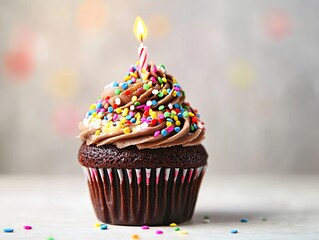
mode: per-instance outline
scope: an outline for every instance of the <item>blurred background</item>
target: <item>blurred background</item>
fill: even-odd
[[[278,0],[260,1],[249,0],[162,1],[58,0],[54,1],[32,0],[1,0],[0,14],[0,173],[33,174],[82,174],[77,161],[77,152],[81,141],[75,138],[78,133],[77,125],[85,115],[90,104],[94,102],[107,83],[121,79],[129,68],[137,59],[138,42],[133,33],[133,27],[136,16],[140,15],[147,24],[149,35],[145,43],[149,51],[149,59],[166,66],[168,72],[174,75],[186,91],[188,101],[200,112],[207,129],[206,138],[204,142],[209,154],[209,173],[230,173],[319,174],[319,83],[317,75],[319,64],[319,1]]]

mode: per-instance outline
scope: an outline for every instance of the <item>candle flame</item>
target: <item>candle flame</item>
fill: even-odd
[[[145,23],[141,17],[139,16],[138,16],[135,21],[134,28],[134,33],[137,39],[142,42],[145,40],[148,34],[148,31]]]

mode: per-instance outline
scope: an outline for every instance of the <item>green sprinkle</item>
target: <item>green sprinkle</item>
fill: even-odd
[[[48,237],[47,240],[54,240],[54,238],[52,237]]]
[[[170,117],[170,113],[169,112],[165,112],[164,115],[165,119],[166,118]]]
[[[116,94],[114,95],[118,95],[122,92],[121,91],[120,89],[115,89],[114,93]]]
[[[190,128],[193,133],[194,130],[194,126],[192,125],[191,124]]]
[[[189,115],[188,111],[184,111],[183,114],[184,117],[188,117]]]
[[[149,84],[145,84],[144,83],[143,88],[146,90],[150,89],[150,85]]]
[[[164,69],[165,70],[166,69],[164,65],[162,64],[160,64],[160,68]]]
[[[158,97],[163,97],[165,95],[161,92],[159,92],[158,95]]]
[[[135,102],[134,105],[136,107],[141,105],[141,103],[139,102]]]
[[[161,77],[158,77],[158,81],[162,84],[163,82]]]
[[[181,228],[178,227],[174,228],[174,231],[180,231],[180,229]]]
[[[164,109],[165,108],[164,105],[162,105],[158,107],[158,111],[159,109],[160,111]]]

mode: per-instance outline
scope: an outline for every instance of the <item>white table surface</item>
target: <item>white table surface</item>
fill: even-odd
[[[83,176],[53,176],[49,177],[41,176],[16,176],[0,175],[0,240],[12,239],[16,240],[23,239],[46,240],[50,235],[56,240],[80,239],[91,240],[107,239],[114,240],[130,240],[133,234],[138,234],[141,239],[186,239],[190,240],[219,239],[250,239],[254,240],[273,239],[319,239],[319,176],[240,176],[236,175],[218,176],[206,176],[202,186],[193,220],[179,226],[183,230],[189,231],[188,235],[181,235],[170,227],[152,227],[148,230],[143,230],[138,227],[129,227],[109,225],[109,230],[101,230],[93,226],[98,222],[94,214],[90,201],[86,184]],[[1,230],[5,227],[11,227],[16,230],[12,233],[5,233]],[[210,217],[211,222],[205,224],[201,221],[205,215]],[[23,225],[30,225],[34,228],[29,231],[23,229]],[[240,218],[248,218],[249,222],[245,223],[240,222]],[[230,234],[231,229],[238,229],[238,234]],[[156,235],[155,230],[163,230],[164,234]]]

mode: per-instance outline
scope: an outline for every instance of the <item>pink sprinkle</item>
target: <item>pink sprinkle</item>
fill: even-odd
[[[116,121],[118,117],[118,114],[114,114],[113,119],[113,121]]]
[[[156,79],[153,77],[151,77],[150,80],[154,83],[156,83]]]
[[[27,230],[31,230],[32,228],[32,226],[29,226],[28,225],[24,226],[24,229]]]
[[[166,117],[162,114],[160,114],[159,117],[160,119],[164,119]]]
[[[134,84],[136,82],[136,78],[134,77],[131,78],[131,79]]]
[[[156,137],[160,135],[160,131],[156,131],[154,134],[154,137]]]
[[[157,229],[156,234],[163,234],[163,231],[162,230],[158,230]]]
[[[133,117],[135,115],[134,112],[130,111],[132,112],[129,112],[129,115]]]
[[[145,225],[140,228],[144,230],[145,230],[149,229],[149,227]]]
[[[144,111],[146,111],[150,110],[150,106],[145,106],[144,109]]]
[[[173,131],[174,130],[174,126],[171,126],[167,128],[167,132],[169,132],[169,133]]]
[[[141,105],[136,107],[137,109],[141,109],[145,107],[147,105],[142,104],[144,105]]]
[[[153,71],[155,74],[157,72],[157,68],[154,64]]]
[[[100,111],[98,112],[105,112],[105,109],[103,108],[98,110]]]

